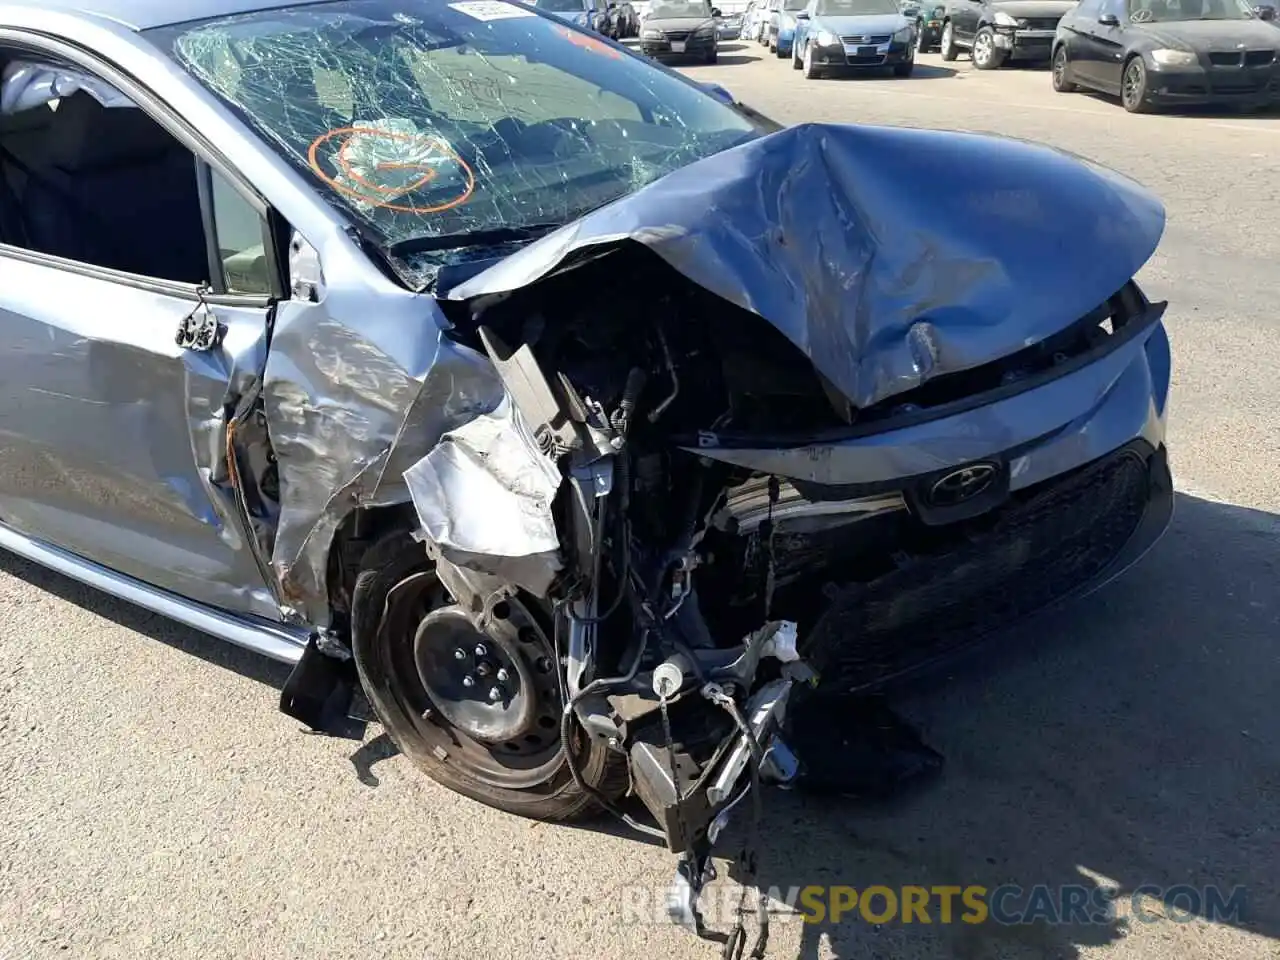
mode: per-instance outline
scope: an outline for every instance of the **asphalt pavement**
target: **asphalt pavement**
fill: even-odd
[[[1170,219],[1162,247],[1141,278],[1151,296],[1166,299],[1176,368],[1169,435],[1179,495],[1175,523],[1156,551],[1119,582],[1074,608],[1016,631],[986,658],[902,705],[949,762],[940,781],[888,804],[834,802],[772,792],[759,870],[768,887],[1039,884],[1115,888],[1129,904],[1133,890],[1244,888],[1243,910],[1219,923],[1147,901],[1142,913],[1113,921],[1032,925],[775,921],[769,956],[813,958],[1256,958],[1280,956],[1280,417],[1280,352],[1274,308],[1280,247],[1280,115],[1131,116],[1101,97],[1054,94],[1045,70],[984,72],[926,55],[912,77],[809,81],[753,43],[724,44],[718,66],[689,68],[781,121],[857,121],[995,132],[1047,142],[1109,165],[1144,182],[1166,202]],[[717,949],[651,920],[673,862],[664,851],[605,823],[594,829],[543,826],[501,814],[449,793],[417,774],[370,725],[362,741],[308,736],[275,710],[282,669],[0,554],[0,958],[214,958],[717,957]]]

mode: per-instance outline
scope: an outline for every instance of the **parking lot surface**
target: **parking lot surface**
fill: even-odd
[[[1101,97],[1053,94],[1046,71],[1016,69],[987,73],[925,55],[913,77],[809,81],[754,43],[725,44],[717,66],[688,68],[779,120],[884,123],[993,132],[1043,141],[1114,167],[1154,189],[1170,217],[1162,248],[1140,278],[1153,298],[1167,298],[1176,365],[1169,437],[1180,496],[1171,532],[1135,570],[1093,598],[1021,629],[943,686],[919,692],[902,706],[949,762],[940,781],[886,805],[816,800],[774,791],[759,865],[765,886],[1114,885],[1127,894],[1142,885],[1246,888],[1245,910],[1228,922],[1158,916],[1058,925],[870,924],[852,915],[839,925],[775,922],[769,956],[876,958],[1259,958],[1280,956],[1280,351],[1276,313],[1280,225],[1280,115],[1132,116]],[[717,948],[637,916],[638,890],[660,894],[674,863],[664,851],[611,826],[577,829],[534,824],[492,811],[434,786],[394,753],[371,724],[363,742],[303,735],[275,706],[284,670],[0,554],[0,960],[73,956],[136,958],[716,957]]]

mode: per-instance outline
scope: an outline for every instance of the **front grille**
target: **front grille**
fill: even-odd
[[[864,56],[848,56],[846,59],[847,64],[851,66],[873,66],[882,64],[885,60],[885,55],[866,55]]]
[[[678,41],[686,40],[691,35],[691,31],[667,31],[664,35],[668,41]]]
[[[884,35],[857,35],[841,36],[842,43],[849,45],[877,45],[887,43],[891,40],[891,35],[886,34]]]
[[[1215,66],[1237,67],[1242,65],[1243,60],[1241,52],[1210,52],[1208,55],[1211,64]]]
[[[1272,64],[1275,60],[1275,52],[1271,50],[1257,50],[1245,52],[1244,61],[1246,66],[1266,66]]]
[[[945,657],[1065,597],[1103,573],[1136,531],[1151,495],[1150,461],[1127,449],[1094,462],[1067,477],[1048,482],[1042,490],[1005,511],[988,530],[953,551],[917,559],[869,583],[850,587],[838,596],[809,633],[804,652],[833,689],[867,689]]]
[[[1056,30],[1059,22],[1058,18],[1031,17],[1023,19],[1026,25],[1025,29],[1040,30]]]

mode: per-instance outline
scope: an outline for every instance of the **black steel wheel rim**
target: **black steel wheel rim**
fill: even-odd
[[[478,641],[487,647],[486,656],[476,657],[473,643],[469,662],[456,661],[459,677],[434,675],[423,681],[423,666],[439,668],[446,664],[439,652],[424,656],[421,638],[424,626],[445,609],[449,598],[433,574],[409,581],[389,593],[381,646],[389,692],[410,719],[420,747],[460,772],[493,787],[516,790],[535,788],[551,780],[564,764],[558,726],[561,700],[552,647],[544,631],[519,601],[504,601],[494,606],[494,616],[511,628],[512,638],[500,644],[488,636]],[[490,664],[487,679],[496,678],[498,669],[507,669],[512,694],[493,706],[528,715],[528,726],[513,727],[505,737],[479,737],[475,727],[459,721],[458,700],[470,689],[477,704],[487,699],[491,687],[482,684],[475,668],[486,658]],[[459,678],[469,669],[478,682],[473,688],[463,688]]]

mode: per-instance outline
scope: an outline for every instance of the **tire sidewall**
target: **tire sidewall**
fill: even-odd
[[[538,789],[521,790],[499,787],[485,782],[437,755],[416,730],[423,721],[396,694],[390,679],[392,644],[408,642],[406,638],[388,636],[380,621],[390,589],[406,577],[430,567],[424,558],[403,549],[399,556],[365,568],[360,575],[369,599],[369,609],[379,611],[377,621],[353,632],[351,647],[354,661],[364,694],[390,739],[411,762],[439,784],[480,803],[524,817],[542,820],[573,820],[598,812],[595,800],[578,787],[563,760]],[[587,737],[577,762],[583,781],[609,794],[608,780],[618,775],[617,763],[622,759],[612,754],[601,740]]]

